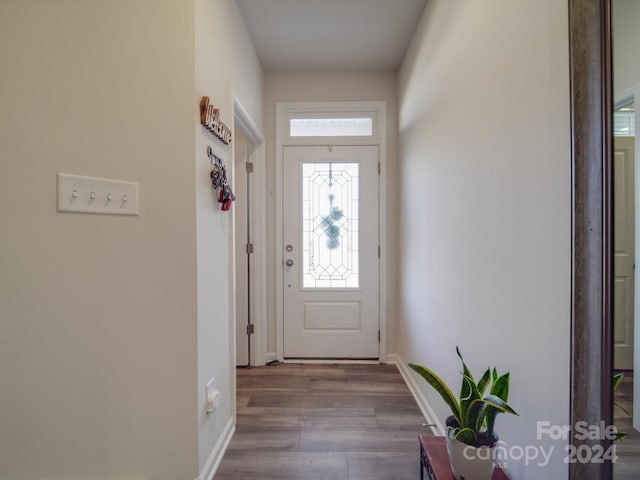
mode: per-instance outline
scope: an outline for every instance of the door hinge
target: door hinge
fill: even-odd
[[[382,247],[378,246],[378,257],[380,260],[381,256],[381,248]]]
[[[382,174],[381,173],[381,164],[382,163],[378,162],[378,175]]]
[[[247,327],[247,335],[251,335],[254,334],[254,324],[248,324]]]
[[[247,243],[246,246],[246,253],[249,254],[253,254],[254,252],[254,247],[253,243]]]
[[[378,330],[378,340],[379,344],[381,340],[381,332],[382,331]]]
[[[253,171],[253,163],[251,162],[246,162],[245,164],[246,168],[246,172],[248,173],[252,173]]]

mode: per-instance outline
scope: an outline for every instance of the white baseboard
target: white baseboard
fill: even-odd
[[[382,363],[378,360],[356,359],[317,359],[295,358],[285,359],[281,363],[288,364],[318,364],[322,365],[343,364],[349,365],[350,364],[363,364],[376,365]]]
[[[267,352],[266,354],[266,358],[265,365],[273,361],[274,361],[278,360],[277,355],[275,352]]]
[[[211,454],[207,460],[200,475],[198,480],[212,480],[215,474],[226,451],[235,431],[235,422],[234,418],[230,418],[214,447]]]
[[[380,363],[395,365],[397,365],[398,361],[398,355],[396,354],[386,354],[385,356],[380,358]]]
[[[355,364],[361,363],[362,364],[376,364],[380,363],[389,364],[395,364],[396,355],[390,354],[380,358],[379,360],[370,360],[348,359],[344,360],[334,359],[303,359],[305,358],[297,359],[283,359],[281,363],[301,363],[334,364],[338,363]],[[272,361],[278,360],[276,352],[267,352],[265,365],[266,364]]]
[[[417,381],[424,381],[421,379],[416,379],[416,377],[409,368],[407,363],[398,355],[394,354],[387,354],[387,363],[395,364],[417,403],[427,423],[430,427],[435,435],[439,435],[444,436],[446,431],[442,423],[438,418],[433,409],[422,392],[422,391]]]

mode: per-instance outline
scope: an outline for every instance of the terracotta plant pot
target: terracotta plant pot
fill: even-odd
[[[447,436],[446,442],[451,468],[456,480],[491,480],[495,465],[494,464],[495,460],[494,456],[495,448],[486,446],[474,447]]]

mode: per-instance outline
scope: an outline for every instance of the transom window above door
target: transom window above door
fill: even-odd
[[[382,139],[380,135],[380,120],[384,106],[371,101],[368,106],[363,108],[362,102],[343,102],[339,104],[327,102],[320,108],[312,102],[305,104],[282,104],[281,119],[278,123],[277,137],[286,145],[371,145],[380,144]]]
[[[290,137],[340,137],[369,136],[373,135],[373,117],[361,117],[359,118],[291,118],[289,122]]]

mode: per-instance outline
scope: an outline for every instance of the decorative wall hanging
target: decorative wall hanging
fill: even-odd
[[[232,134],[230,129],[219,119],[220,113],[218,109],[209,104],[209,97],[203,96],[200,103],[200,121],[202,125],[225,144],[230,144],[232,139]]]
[[[210,159],[212,167],[210,174],[211,183],[214,190],[220,190],[217,196],[218,201],[221,205],[221,210],[228,211],[231,207],[232,202],[235,201],[235,196],[228,182],[226,167],[224,165],[222,159],[214,154],[211,146],[207,146],[207,154]]]

